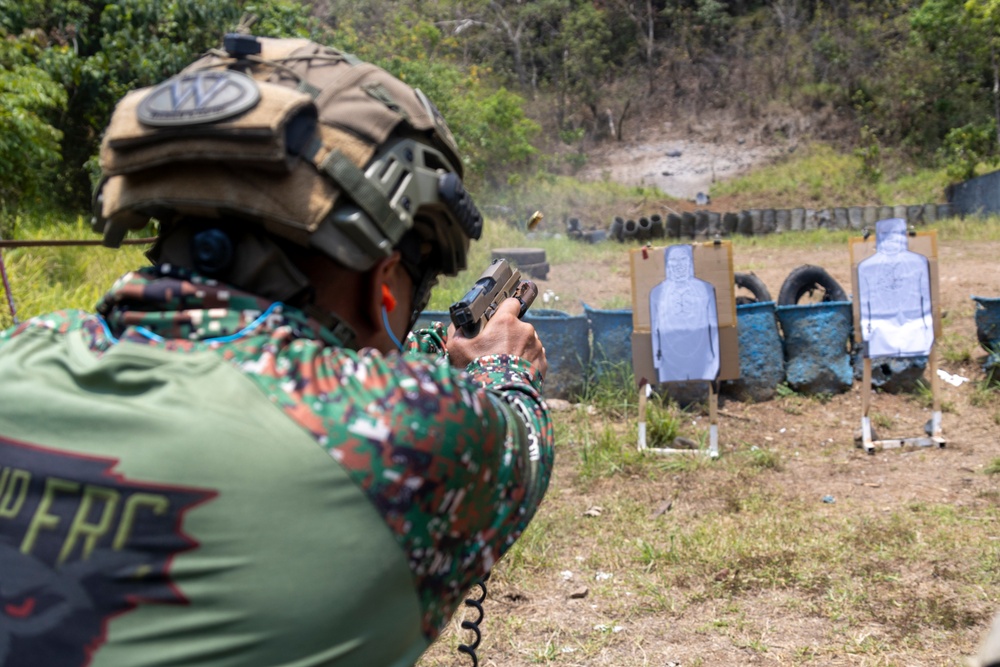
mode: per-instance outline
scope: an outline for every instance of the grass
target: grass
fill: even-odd
[[[949,181],[943,170],[898,168],[894,176],[872,185],[859,176],[861,160],[853,155],[839,153],[829,146],[813,144],[786,156],[773,164],[753,170],[745,176],[715,184],[711,192],[713,197],[731,196],[740,200],[744,208],[765,207],[782,208],[805,207],[812,208],[907,203],[927,203],[943,201],[943,192]]]
[[[125,246],[116,250],[95,246],[71,246],[67,247],[31,247],[3,250],[3,258],[16,310],[20,320],[55,310],[69,308],[93,310],[98,301],[117,278],[128,271],[150,264],[142,255],[144,248],[139,246]],[[14,238],[26,240],[45,239],[73,239],[94,240],[99,238],[94,234],[83,216],[77,216],[68,223],[53,212],[8,216],[1,226],[7,229],[5,238]],[[0,330],[8,327],[14,322],[5,300],[0,310]]]

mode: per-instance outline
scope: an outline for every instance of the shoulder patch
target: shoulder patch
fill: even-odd
[[[254,107],[260,99],[260,91],[253,79],[239,72],[228,70],[211,70],[184,73],[169,79],[154,87],[137,108],[138,119],[141,123],[156,127],[168,127],[208,123],[232,117]]]

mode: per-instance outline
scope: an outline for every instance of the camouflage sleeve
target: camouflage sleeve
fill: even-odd
[[[553,460],[553,433],[532,366],[520,358],[500,356],[479,359],[465,372],[417,353],[382,355],[372,349],[356,353],[332,350],[298,372],[311,377],[280,379],[288,387],[291,379],[304,392],[323,391],[322,401],[284,395],[278,404],[310,430],[336,461],[340,462],[377,508],[409,560],[423,612],[423,633],[435,639],[463,599],[464,593],[493,567],[529,524],[547,488]],[[302,403],[314,406],[308,414]]]
[[[489,391],[494,400],[502,401],[513,414],[513,419],[507,419],[512,428],[518,430],[519,455],[523,461],[529,461],[529,495],[525,504],[531,508],[532,515],[547,487],[554,458],[552,425],[547,409],[541,396],[541,378],[531,364],[519,357],[508,355],[494,355],[479,358],[469,365],[467,371],[475,382]]]
[[[432,355],[439,359],[445,358],[447,351],[447,324],[440,322],[432,322],[430,326],[424,329],[416,330],[409,333],[403,344],[403,353],[416,353]]]
[[[94,319],[94,316],[81,310],[70,309],[66,310],[56,311],[43,315],[31,318],[0,332],[0,347],[12,339],[27,332],[39,329],[46,329],[61,333],[67,333]]]

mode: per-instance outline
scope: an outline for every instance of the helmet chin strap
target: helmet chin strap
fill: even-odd
[[[388,318],[388,313],[386,308],[383,304],[382,309],[382,313],[383,323],[386,331],[391,340],[401,353],[403,350],[403,346],[392,330]]]

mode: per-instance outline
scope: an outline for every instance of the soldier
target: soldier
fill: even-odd
[[[65,311],[39,316],[0,335],[0,665],[243,665],[412,665],[437,636],[472,583],[484,577],[530,522],[547,488],[553,459],[552,427],[539,390],[546,356],[532,326],[517,319],[518,301],[509,299],[473,340],[436,328],[410,333],[438,277],[464,270],[470,239],[480,238],[482,219],[462,185],[462,162],[447,126],[428,98],[377,67],[313,42],[229,35],[224,45],[158,86],[131,92],[117,106],[102,143],[98,225],[107,246],[156,219],[159,234],[148,267],[121,277],[93,312]]]

